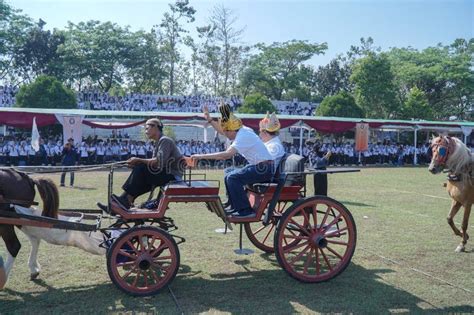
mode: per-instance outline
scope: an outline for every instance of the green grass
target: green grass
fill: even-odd
[[[454,250],[461,239],[454,236],[446,221],[450,201],[442,186],[444,175],[432,176],[425,168],[368,168],[359,173],[329,175],[329,195],[347,205],[356,222],[358,235],[357,246],[352,262],[342,274],[329,282],[318,284],[303,284],[289,277],[279,266],[274,255],[263,254],[244,237],[244,246],[255,250],[255,255],[239,256],[232,251],[238,246],[238,229],[226,235],[214,233],[214,229],[222,227],[222,221],[200,204],[173,204],[167,214],[174,219],[180,229],[174,233],[188,239],[180,245],[181,267],[171,286],[185,313],[285,314],[292,313],[370,313],[375,314],[397,312],[431,313],[438,312],[474,312],[474,241],[468,242],[467,253],[455,254]],[[74,248],[60,247],[42,243],[39,258],[42,268],[40,280],[30,282],[27,262],[30,246],[25,237],[19,232],[23,247],[16,262],[6,289],[0,293],[0,313],[121,313],[125,312],[174,314],[179,313],[169,292],[165,290],[153,297],[137,298],[124,294],[113,285],[108,276],[105,257],[91,255]],[[95,208],[96,201],[105,201],[107,182],[107,172],[76,173],[77,188],[60,188],[61,208]],[[115,191],[120,191],[120,185],[126,177],[126,173],[115,173]],[[211,171],[208,177],[221,180],[222,171]],[[1,241],[0,254],[4,255],[6,249]],[[474,233],[472,222],[469,229]],[[455,221],[460,223],[460,214]]]

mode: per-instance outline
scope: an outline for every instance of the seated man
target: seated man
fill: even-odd
[[[244,189],[245,185],[270,181],[274,173],[274,161],[261,139],[250,128],[243,126],[241,120],[234,116],[230,111],[230,105],[224,104],[218,107],[222,117],[218,123],[212,120],[206,108],[204,108],[204,115],[208,122],[219,132],[225,135],[232,143],[227,151],[215,153],[191,155],[194,160],[206,159],[211,160],[226,160],[238,153],[247,160],[249,164],[242,168],[234,169],[226,174],[224,180],[231,207],[226,212],[240,218],[253,217],[255,213],[250,204]]]
[[[267,113],[266,117],[261,120],[259,124],[259,136],[264,143],[272,157],[274,161],[276,168],[285,154],[285,150],[283,146],[279,137],[279,131],[281,126],[279,121],[275,113],[271,115]]]
[[[148,159],[144,158],[133,157],[127,160],[128,166],[134,168],[122,187],[124,191],[121,196],[112,195],[112,198],[125,209],[129,209],[137,197],[145,193],[150,192],[153,187],[158,186],[163,186],[173,180],[181,179],[184,173],[185,165],[185,161],[177,147],[173,139],[163,135],[163,126],[160,120],[156,118],[147,120],[145,132],[148,138],[155,141],[155,147],[152,158]],[[99,208],[107,212],[107,206],[98,203]]]

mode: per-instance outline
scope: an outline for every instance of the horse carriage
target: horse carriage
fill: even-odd
[[[109,198],[109,214],[93,214],[73,213],[59,219],[22,214],[12,211],[0,210],[0,225],[33,226],[48,228],[81,231],[100,232],[104,238],[100,245],[106,253],[108,273],[113,283],[120,289],[129,294],[139,296],[153,295],[170,283],[177,274],[180,264],[180,254],[178,245],[186,240],[174,234],[177,228],[172,218],[166,216],[169,206],[174,203],[203,203],[223,221],[226,231],[236,225],[240,228],[240,250],[242,250],[242,235],[244,230],[252,244],[264,252],[275,254],[280,265],[290,276],[302,282],[316,283],[330,280],[343,272],[350,262],[356,246],[356,227],[352,215],[342,203],[325,196],[306,196],[306,176],[320,173],[338,173],[360,171],[356,169],[334,169],[322,170],[304,169],[298,155],[289,155],[282,164],[281,170],[272,183],[261,183],[246,187],[248,199],[256,212],[256,217],[240,218],[226,215],[219,195],[220,181],[207,179],[206,174],[198,174],[188,166],[183,180],[172,182],[159,189],[157,206],[152,209],[137,208],[125,209]],[[11,200],[2,199],[0,203],[21,206],[30,206],[32,201]],[[108,196],[112,196],[114,165],[109,171]],[[104,217],[111,219],[112,224],[106,227],[101,226]],[[88,224],[83,221],[94,221]]]

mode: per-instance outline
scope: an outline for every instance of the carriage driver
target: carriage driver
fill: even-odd
[[[123,208],[128,209],[132,206],[135,199],[139,196],[150,191],[154,186],[163,186],[173,180],[180,180],[183,175],[185,167],[185,162],[173,139],[163,135],[163,125],[160,120],[156,118],[148,119],[145,126],[145,132],[148,138],[155,141],[155,147],[152,158],[148,159],[144,158],[133,157],[127,160],[128,167],[134,168],[122,187],[124,191],[121,196],[112,195],[112,199],[121,205]],[[107,206],[98,203],[99,208],[107,212]]]
[[[226,136],[232,143],[226,151],[216,153],[191,155],[194,160],[206,159],[211,160],[226,160],[231,158],[238,153],[248,161],[248,165],[242,168],[234,169],[226,174],[224,181],[229,198],[230,208],[225,212],[230,213],[235,217],[244,218],[255,216],[255,212],[251,207],[244,188],[245,185],[261,182],[267,182],[272,179],[274,171],[274,161],[268,150],[260,138],[255,134],[253,130],[242,125],[242,121],[231,113],[229,104],[222,104],[218,107],[222,117],[219,122],[215,122],[210,116],[206,106],[203,110],[206,120],[220,133]]]

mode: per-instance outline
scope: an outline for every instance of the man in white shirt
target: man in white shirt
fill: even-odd
[[[272,157],[274,161],[274,165],[278,166],[281,160],[285,154],[285,150],[283,146],[279,137],[279,131],[281,127],[280,123],[275,113],[270,116],[268,112],[266,117],[260,121],[259,126],[259,137],[261,138]]]
[[[198,154],[191,156],[195,160],[205,159],[212,160],[226,160],[231,158],[238,153],[247,160],[249,164],[241,168],[233,170],[227,173],[224,179],[231,207],[226,212],[237,218],[246,218],[255,216],[255,212],[252,208],[247,197],[245,189],[245,185],[261,182],[267,182],[272,179],[274,172],[274,162],[272,156],[260,138],[249,128],[242,125],[242,121],[230,112],[230,105],[224,104],[219,107],[222,117],[219,123],[213,120],[210,116],[207,107],[203,108],[205,119],[220,133],[226,136],[232,143],[226,151],[222,152],[206,154]]]

